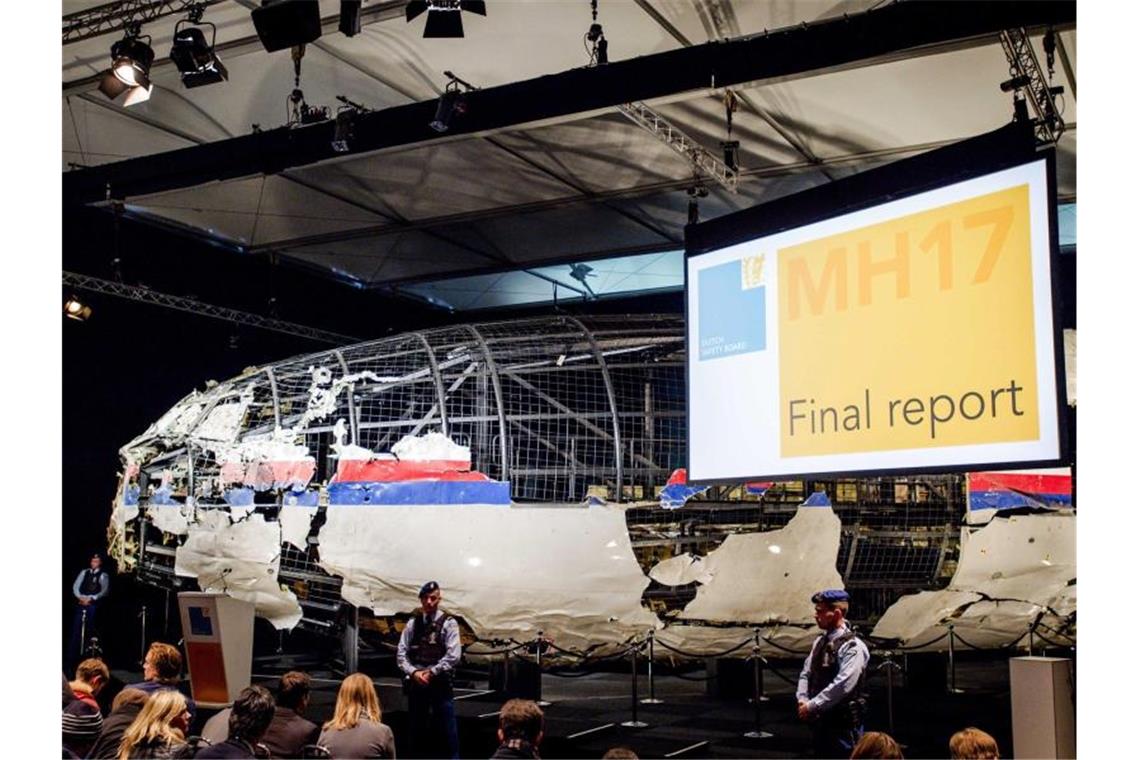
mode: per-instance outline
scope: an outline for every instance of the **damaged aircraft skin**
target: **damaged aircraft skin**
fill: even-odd
[[[684,333],[680,315],[580,318],[563,317],[452,327],[403,335],[279,362],[190,394],[120,451],[123,466],[108,530],[111,553],[124,571],[160,587],[220,591],[253,603],[258,614],[283,631],[302,624],[336,634],[340,609],[354,605],[383,620],[406,615],[417,606],[416,591],[429,578],[442,584],[446,609],[462,621],[469,639],[530,641],[541,633],[564,649],[609,651],[652,630],[660,643],[696,657],[725,651],[760,632],[765,655],[807,650],[816,634],[811,593],[855,582],[873,590],[898,586],[861,570],[872,533],[862,524],[847,523],[826,499],[796,499],[773,530],[739,510],[760,510],[764,496],[732,488],[665,510],[655,497],[685,462]],[[872,634],[888,645],[922,645],[952,622],[957,633],[976,646],[997,647],[1015,641],[1037,620],[1068,636],[1075,635],[1075,516],[1070,512],[1001,516],[962,538],[957,570],[947,586],[949,536],[937,526],[909,542],[936,559],[905,585],[933,590],[903,596],[883,613]]]

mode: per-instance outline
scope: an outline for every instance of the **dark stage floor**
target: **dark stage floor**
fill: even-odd
[[[620,725],[631,719],[631,675],[627,672],[599,672],[572,678],[543,675],[542,696],[546,700],[547,732],[541,750],[543,758],[598,758],[611,746],[630,746],[641,757],[728,758],[808,757],[812,753],[808,729],[794,718],[794,688],[783,679],[795,680],[799,664],[786,660],[764,675],[765,692],[770,699],[761,704],[759,728],[774,735],[767,738],[749,738],[744,735],[757,727],[756,713],[748,697],[752,684],[750,666],[737,662],[710,683],[703,667],[683,674],[688,680],[658,670],[654,691],[663,704],[638,704],[638,718],[649,725],[641,729]],[[911,656],[906,677],[896,674],[893,692],[894,736],[903,744],[907,758],[948,757],[947,742],[952,732],[971,724],[995,735],[1004,756],[1012,756],[1007,658],[993,653],[976,653],[957,662],[955,683],[962,693],[947,693],[945,655]],[[488,673],[475,668],[463,671],[457,682],[457,709],[463,757],[488,758],[496,746],[497,711],[506,697],[489,689]],[[396,735],[398,754],[406,757],[406,708],[399,684],[387,662],[370,662],[360,667],[375,677],[385,719]],[[308,717],[319,722],[330,717],[341,674],[309,668],[314,680],[314,693]],[[872,700],[867,730],[888,730],[886,670],[879,668],[868,681]],[[253,681],[273,689],[277,675],[292,667],[288,661],[272,662],[259,658]],[[113,674],[124,682],[138,680],[140,673],[115,670]],[[645,673],[639,678],[640,697],[648,696]],[[202,710],[202,721],[211,711]]]

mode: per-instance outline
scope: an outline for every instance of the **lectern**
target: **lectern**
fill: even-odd
[[[192,697],[200,707],[223,707],[229,704],[250,684],[251,675],[254,617],[254,605],[219,593],[197,592],[179,592],[178,598]]]

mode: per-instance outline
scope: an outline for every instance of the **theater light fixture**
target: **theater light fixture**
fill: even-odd
[[[339,27],[339,31],[346,36],[351,37],[361,32],[360,12],[362,3],[361,0],[341,0],[340,6]]]
[[[589,66],[608,64],[608,43],[604,35],[603,27],[598,21],[598,0],[591,0],[592,23],[584,37],[584,44],[589,55]]]
[[[464,92],[459,89],[463,87],[467,92],[477,88],[456,76],[451,70],[443,72],[450,80],[439,100],[435,116],[429,126],[436,131],[442,133],[448,131],[455,116],[464,114],[468,108]]]
[[[100,81],[99,90],[110,99],[114,100],[124,93],[129,93],[123,104],[129,106],[149,99],[152,89],[149,74],[154,58],[154,52],[149,43],[150,37],[145,35],[147,42],[139,34],[138,25],[129,28],[125,37],[112,45],[111,52],[112,64],[110,69],[104,73]]]
[[[263,0],[261,7],[252,10],[251,15],[257,34],[267,52],[272,52],[312,42],[319,38],[322,32],[319,0]]]
[[[194,7],[188,18],[178,22],[175,29],[170,57],[180,72],[183,85],[188,88],[192,88],[228,80],[228,72],[215,53],[216,28],[214,24],[201,21],[202,7]],[[211,36],[208,44],[203,30],[203,26],[210,26]]]
[[[426,11],[428,12],[423,38],[464,38],[461,10],[486,16],[486,0],[411,0],[405,8],[406,20],[410,22]]]
[[[78,321],[85,321],[91,316],[92,312],[91,307],[81,302],[77,297],[73,295],[67,299],[64,305],[64,314],[69,318]]]

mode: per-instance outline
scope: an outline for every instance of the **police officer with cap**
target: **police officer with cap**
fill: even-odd
[[[458,625],[454,617],[438,610],[441,597],[439,583],[430,580],[421,587],[419,594],[421,609],[408,622],[402,633],[397,650],[397,663],[404,673],[405,692],[407,696],[411,733],[411,745],[415,756],[459,758],[459,747],[452,686],[452,674],[462,656]],[[433,737],[441,737],[446,743],[446,754],[432,754],[431,744]]]
[[[814,643],[801,672],[796,693],[798,718],[810,724],[816,757],[847,758],[863,733],[863,722],[866,710],[865,676],[870,657],[868,649],[849,627],[846,621],[850,595],[844,590],[825,590],[812,595],[817,625],[824,631]]]

